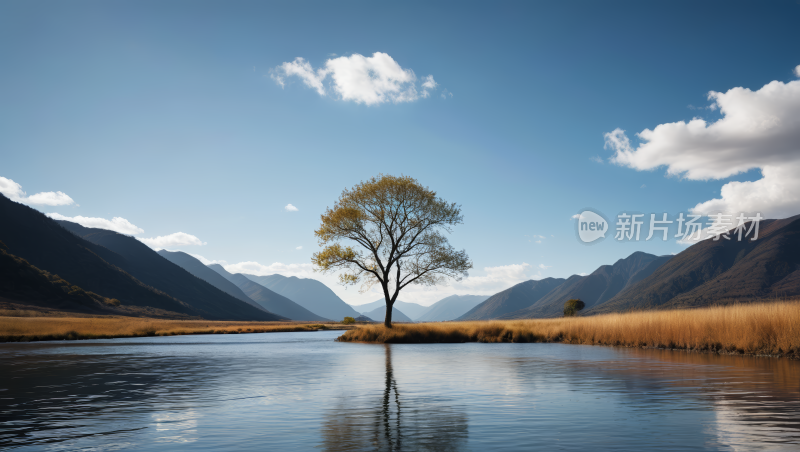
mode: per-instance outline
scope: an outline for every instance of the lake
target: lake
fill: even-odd
[[[475,450],[796,450],[800,449],[800,363],[787,360],[709,355],[683,352],[553,344],[409,344],[383,345],[334,342],[339,331],[320,332],[184,336],[0,345],[0,448],[19,450],[214,450]]]

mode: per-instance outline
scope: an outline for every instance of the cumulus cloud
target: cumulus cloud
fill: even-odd
[[[110,220],[103,218],[78,216],[70,217],[55,213],[46,213],[47,216],[55,220],[61,220],[76,223],[88,228],[94,228],[110,230],[127,235],[136,235],[144,232],[144,230],[136,226],[126,219],[121,217],[115,217]]]
[[[64,193],[60,191],[54,192],[41,192],[28,196],[22,189],[21,185],[10,179],[4,177],[0,177],[0,192],[9,198],[10,200],[22,203],[34,205],[61,206],[74,204],[74,200]]]
[[[461,289],[476,293],[494,293],[507,288],[524,281],[541,278],[541,275],[530,275],[531,264],[524,263],[484,268],[485,276],[470,276],[452,284],[455,289]]]
[[[553,267],[551,266],[545,265],[543,264],[539,264],[539,268],[544,270]]]
[[[795,76],[800,77],[800,65],[799,65],[795,67],[794,72]]]
[[[296,250],[300,250],[304,247],[301,246],[298,246],[297,245]]]
[[[299,209],[291,204],[287,204],[284,208],[286,211],[293,212],[298,211]]]
[[[787,82],[773,81],[754,91],[741,87],[733,88],[725,92],[709,92],[708,98],[719,111],[721,118],[710,123],[701,118],[658,125],[651,130],[646,129],[636,135],[641,142],[635,148],[623,130],[618,128],[605,135],[605,146],[615,151],[612,162],[641,171],[665,167],[667,174],[694,180],[722,179],[754,169],[761,170],[761,179],[748,182],[729,182],[723,186],[720,198],[699,203],[690,211],[700,214],[721,212],[753,214],[757,212],[768,218],[782,218],[800,213],[800,183],[796,177],[800,168],[800,80]]]
[[[302,278],[312,278],[314,272],[312,264],[285,264],[277,262],[269,265],[264,265],[254,261],[246,261],[233,264],[222,265],[229,273],[245,273],[260,276],[264,276],[278,274],[289,277],[294,276]]]
[[[181,232],[178,232],[164,236],[160,236],[153,238],[139,238],[139,240],[152,248],[159,250],[165,248],[185,246],[199,246],[206,245],[206,242],[202,242],[200,239],[193,235]]]
[[[357,54],[328,59],[322,67],[314,69],[309,62],[300,57],[291,62],[285,62],[271,70],[271,77],[280,87],[285,87],[288,78],[297,77],[307,86],[313,89],[321,96],[331,95],[340,100],[372,105],[388,102],[398,103],[414,101],[429,96],[429,92],[438,86],[431,75],[423,77],[421,94],[417,89],[417,77],[411,69],[404,69],[388,54],[376,51],[370,58]]]

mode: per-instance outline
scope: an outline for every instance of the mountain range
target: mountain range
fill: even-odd
[[[203,318],[217,320],[339,320],[347,316],[356,317],[360,314],[320,281],[279,275],[260,276],[230,273],[218,265],[206,266],[186,252],[154,251],[135,238],[104,229],[89,228],[70,222],[53,220],[36,210],[0,195],[0,269],[0,306],[29,305],[44,309],[179,318]],[[433,321],[561,317],[564,301],[580,297],[587,305],[581,315],[644,309],[688,308],[715,304],[800,296],[800,215],[786,219],[761,221],[758,240],[721,239],[700,241],[675,256],[657,256],[639,251],[610,265],[602,265],[590,274],[525,281],[490,296],[450,296],[428,307],[397,300],[394,321]],[[378,322],[384,319],[385,301],[381,300],[356,307]]]
[[[150,255],[173,267],[167,272],[176,274],[182,283],[206,285],[205,289],[180,288],[176,293],[170,293],[166,290],[178,288],[179,282],[164,281],[164,286],[156,288],[155,281],[141,281],[132,273],[141,268],[138,263],[116,252],[78,236],[38,211],[0,195],[0,238],[8,248],[8,253],[23,259],[31,265],[58,277],[88,292],[92,292],[106,298],[117,299],[124,306],[135,306],[164,315],[173,314],[177,317],[194,316],[211,319],[250,320],[278,320],[282,317],[259,310],[236,299],[201,281],[165,260],[148,248]],[[197,293],[200,299],[179,299],[178,294]],[[142,273],[153,274],[148,269]]]
[[[213,264],[208,267],[213,271],[222,276],[242,290],[245,294],[264,308],[270,311],[289,318],[293,320],[322,321],[329,320],[308,310],[301,305],[288,298],[273,291],[253,281],[241,274],[232,274],[228,272],[219,264]]]
[[[397,299],[392,307],[400,310],[410,318],[416,318],[427,310],[429,308],[415,303],[408,303]],[[380,307],[385,307],[386,303],[384,298],[381,298],[376,301],[360,305],[353,306],[353,308],[362,313],[362,315],[375,310]]]
[[[416,317],[414,317],[414,321],[419,322],[450,321],[462,316],[476,306],[489,298],[489,296],[483,295],[453,295],[440,300],[428,307],[420,314]]]
[[[386,312],[386,306],[384,302],[384,305],[376,308],[373,310],[362,314],[377,322],[382,322],[385,320]],[[392,311],[392,322],[406,322],[410,323],[414,321],[406,315],[397,308],[393,306]]]
[[[279,275],[260,276],[243,274],[247,278],[293,301],[314,314],[331,320],[340,321],[345,317],[358,317],[360,314],[335,294],[332,290],[322,283],[314,279],[290,277]]]
[[[760,221],[758,240],[747,238],[740,241],[731,233],[728,239],[708,239],[698,242],[675,256],[658,256],[637,252],[611,265],[603,265],[589,275],[574,275],[566,279],[548,278],[523,282],[494,295],[462,316],[457,320],[517,319],[561,316],[564,303],[571,298],[581,298],[586,304],[585,315],[646,309],[687,308],[729,303],[800,296],[800,215],[785,219]],[[748,222],[744,230],[751,228]]]
[[[759,299],[800,296],[800,215],[785,219],[760,221],[758,240],[705,240],[695,244],[669,260],[642,280],[628,287],[611,300],[586,311],[590,314],[638,309],[695,307]]]
[[[67,221],[55,221],[60,225],[77,236],[114,253],[114,264],[142,282],[189,304],[197,310],[203,317],[247,319],[261,318],[271,320],[278,320],[284,317],[266,311],[234,297],[186,271],[179,266],[174,264],[137,239],[110,230],[89,228]]]
[[[539,280],[530,280],[515,285],[510,288],[493,295],[483,302],[479,304],[457,319],[458,320],[481,320],[496,319],[501,316],[527,308],[547,294],[552,290],[558,287],[566,281],[562,278],[546,278]]]
[[[245,294],[241,289],[217,272],[213,270],[189,254],[179,251],[159,250],[157,253],[174,264],[179,266],[196,277],[205,281],[220,290],[259,309],[264,310],[264,308]]]

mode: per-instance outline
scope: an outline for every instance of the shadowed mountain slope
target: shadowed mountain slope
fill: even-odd
[[[293,277],[287,277],[280,275],[259,276],[243,274],[249,279],[291,300],[317,315],[329,319],[339,321],[348,316],[355,318],[361,314],[342,300],[329,288],[318,280]]]
[[[384,306],[379,307],[371,311],[362,314],[377,322],[382,322],[385,320],[386,312],[386,307],[384,303]],[[395,307],[393,307],[392,312],[392,322],[407,322],[409,323],[414,322],[409,317]]]
[[[519,311],[508,313],[500,318],[526,318],[559,317],[563,315],[564,304],[567,300],[578,298],[585,302],[587,310],[593,307],[601,305],[614,297],[625,288],[647,277],[673,256],[657,256],[642,252],[636,252],[625,258],[619,260],[612,265],[603,265],[590,274],[585,276],[573,275],[562,284],[531,305]]]
[[[192,306],[140,281],[119,267],[125,263],[124,258],[108,249],[80,238],[43,214],[29,207],[12,201],[0,194],[0,239],[7,245],[9,253],[24,259],[37,268],[59,276],[77,286],[105,297],[118,299],[123,305],[144,306],[190,315],[204,315],[201,311]]]
[[[647,277],[625,289],[610,301],[586,313],[598,313],[636,309],[694,307],[718,303],[800,295],[800,215],[780,220],[763,220],[760,224],[759,238],[755,240],[705,240],[695,244],[674,257]]]
[[[247,295],[251,299],[267,310],[278,314],[293,320],[323,321],[327,319],[313,313],[290,299],[272,291],[253,281],[241,274],[232,274],[228,272],[219,264],[211,264],[208,268],[235,285]]]
[[[452,295],[436,302],[425,310],[422,314],[413,319],[417,322],[422,322],[445,321],[453,320],[463,315],[476,306],[489,298],[489,296],[483,295]]]
[[[267,310],[249,297],[238,287],[233,283],[192,256],[180,251],[173,251],[161,250],[156,253],[178,266],[179,266],[194,276],[203,280],[220,290],[261,310]],[[279,315],[283,314],[275,313]]]
[[[7,253],[5,244],[0,241],[0,299],[15,302],[50,308],[55,310],[76,312],[91,313],[114,314],[108,310],[116,303],[114,301],[92,292],[88,292],[77,286],[73,285],[59,277],[37,268],[24,259]]]
[[[562,278],[545,278],[541,280],[531,280],[520,283],[510,288],[491,296],[485,301],[476,306],[460,317],[456,320],[482,320],[495,319],[506,314],[528,307],[566,281]]]
[[[226,320],[283,320],[280,316],[264,311],[231,296],[169,261],[135,238],[104,229],[87,228],[77,224],[65,221],[58,221],[60,225],[83,239],[112,251],[123,258],[116,260],[115,264],[139,280],[184,302],[196,309],[204,318]]]

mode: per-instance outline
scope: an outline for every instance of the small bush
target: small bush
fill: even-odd
[[[355,323],[355,319],[352,317],[344,317],[342,323],[347,325]]]
[[[585,307],[585,303],[579,299],[570,299],[565,303],[564,308],[564,317],[571,317],[577,315],[577,313]]]

